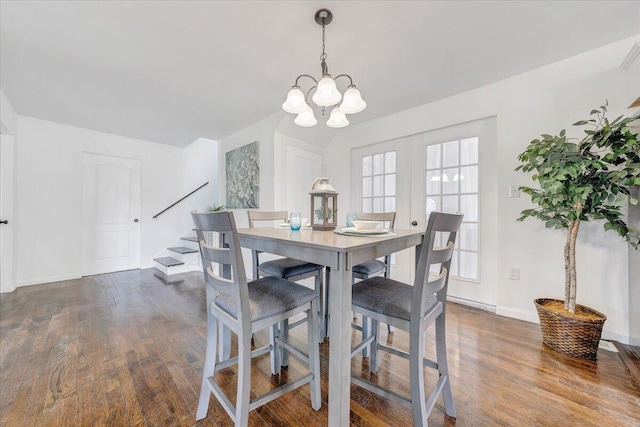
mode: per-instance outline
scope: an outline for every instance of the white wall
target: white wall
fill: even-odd
[[[10,102],[6,97],[4,93],[0,89],[0,132],[4,134],[16,135],[17,127],[18,115],[16,111]]]
[[[586,117],[592,108],[601,105],[607,97],[612,111],[623,111],[640,93],[637,75],[617,68],[633,44],[639,40],[640,36],[628,39],[465,93],[399,113],[343,129],[328,145],[324,161],[326,174],[342,191],[341,200],[349,201],[350,176],[349,163],[351,148],[388,140],[492,116],[497,117],[497,156],[494,163],[486,166],[496,168],[498,173],[497,217],[498,265],[498,290],[497,313],[538,322],[532,300],[537,297],[563,297],[564,272],[563,255],[564,234],[545,229],[542,223],[530,220],[520,224],[515,221],[521,210],[531,206],[527,197],[516,199],[508,197],[508,185],[528,185],[532,182],[523,174],[514,172],[518,156],[530,141],[543,133],[555,133]],[[585,224],[579,237],[577,254],[579,287],[578,302],[602,311],[608,316],[604,336],[628,342],[629,336],[628,277],[627,247],[615,233],[604,233],[600,224]],[[520,281],[507,280],[509,267],[520,267]],[[569,135],[578,135],[580,130],[568,130]]]
[[[184,148],[108,134],[19,115],[17,128],[21,138],[16,147],[17,190],[16,197],[16,281],[19,286],[79,277],[81,271],[82,185],[82,152],[89,152],[141,160],[141,268],[150,268],[153,255],[168,245],[175,243],[180,236],[189,234],[192,227],[189,211],[209,205],[218,200],[218,149],[216,141],[198,140]],[[206,181],[210,181],[209,185],[157,219],[151,219],[154,215]]]
[[[220,141],[219,169],[220,173],[220,203],[226,204],[226,153],[242,146],[258,141],[260,175],[260,187],[259,210],[275,210],[274,202],[275,186],[274,177],[275,165],[274,132],[282,118],[282,113],[277,113],[269,117],[225,138]],[[233,209],[235,220],[238,228],[248,227],[247,209]]]

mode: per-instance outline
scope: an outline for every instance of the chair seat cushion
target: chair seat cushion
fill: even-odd
[[[322,270],[323,266],[290,258],[283,258],[265,262],[259,265],[258,269],[261,275],[270,276],[274,276],[283,278],[287,278],[310,273],[316,271]]]
[[[259,279],[248,283],[249,302],[252,322],[259,320],[291,310],[303,305],[311,301],[319,295],[316,292],[299,284],[280,278],[271,276]],[[237,311],[235,297],[221,293],[214,301],[216,305],[234,317],[237,317]]]
[[[365,275],[374,275],[380,273],[386,269],[386,264],[381,261],[376,259],[357,265],[352,268],[352,272]]]
[[[352,305],[388,316],[397,318],[409,321],[414,287],[385,277],[377,276],[357,283],[353,285],[352,298]],[[426,301],[425,312],[437,304],[437,298],[435,294],[426,296]]]

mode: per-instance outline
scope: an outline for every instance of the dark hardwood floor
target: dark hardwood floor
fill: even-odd
[[[212,396],[208,418],[196,424],[194,418],[200,385],[206,338],[206,316],[201,272],[172,277],[172,283],[165,283],[150,270],[136,270],[24,288],[0,296],[0,426],[231,426],[231,420]],[[447,321],[449,365],[458,420],[446,418],[440,398],[428,422],[433,426],[640,426],[640,391],[617,354],[600,349],[597,363],[565,357],[541,345],[539,326],[450,303]],[[328,342],[322,345],[323,407],[318,413],[311,410],[308,387],[303,387],[250,413],[251,426],[320,426],[327,424]],[[351,402],[351,426],[411,426],[411,411],[352,385]],[[408,395],[408,362],[381,352],[380,370],[377,375],[368,374],[367,359],[354,358],[351,369]],[[261,394],[289,376],[296,377],[304,368],[292,357],[289,369],[279,377],[270,376],[268,354],[254,361],[252,388]],[[231,368],[216,375],[230,395],[235,392],[235,370]],[[407,335],[399,330],[388,336],[383,326],[383,340],[407,349]],[[303,347],[306,343],[305,328],[296,328],[291,334]],[[269,336],[264,332],[256,334],[256,343],[263,345]],[[426,374],[427,385],[434,383],[434,375]],[[427,345],[433,338],[432,332],[427,338]]]

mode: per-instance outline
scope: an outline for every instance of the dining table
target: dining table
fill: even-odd
[[[329,362],[328,425],[332,427],[348,426],[350,422],[351,341],[352,303],[352,266],[412,247],[419,247],[422,243],[425,230],[413,229],[392,229],[385,233],[370,235],[345,235],[331,230],[315,230],[306,228],[296,231],[281,227],[257,227],[255,228],[241,228],[237,230],[241,246],[248,248],[322,265],[328,268],[328,311],[330,320],[329,325]]]

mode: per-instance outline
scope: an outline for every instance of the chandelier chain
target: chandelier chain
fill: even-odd
[[[325,29],[324,20],[323,18],[322,33],[322,53],[320,57],[321,61],[323,61],[324,62],[326,60],[327,56],[325,52]]]

